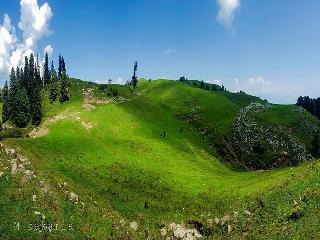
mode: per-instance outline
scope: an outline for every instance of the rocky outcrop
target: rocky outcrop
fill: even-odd
[[[310,159],[311,157],[304,143],[297,137],[285,126],[279,124],[272,126],[258,122],[251,116],[267,111],[271,106],[267,104],[251,103],[250,105],[240,111],[235,119],[231,136],[231,141],[232,155],[236,157],[238,163],[247,168],[252,169],[266,169],[283,166],[290,166]]]

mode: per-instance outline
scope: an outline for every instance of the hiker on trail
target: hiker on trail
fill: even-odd
[[[165,138],[166,136],[166,132],[164,130],[161,134],[160,132],[160,138]]]

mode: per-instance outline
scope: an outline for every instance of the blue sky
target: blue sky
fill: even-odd
[[[240,89],[278,103],[294,103],[298,95],[320,96],[320,2],[315,0],[270,0],[266,1],[248,0],[107,0],[76,0],[48,0],[20,0],[25,3],[23,12],[27,9],[29,3],[41,7],[46,1],[51,11],[45,18],[47,25],[32,46],[32,51],[42,53],[47,44],[53,47],[52,57],[56,60],[59,52],[65,56],[69,75],[83,79],[102,82],[110,78],[116,81],[124,81],[130,78],[134,60],[138,60],[140,65],[138,75],[147,78],[163,78],[176,79],[183,75],[191,79],[197,79],[224,84],[229,89],[235,91]],[[25,41],[23,31],[18,27],[21,11],[20,1],[1,0],[0,16],[8,15],[16,29],[16,37]],[[227,16],[218,17],[219,10]],[[5,24],[0,19],[0,26]],[[30,30],[30,37],[34,33]],[[28,31],[26,26],[24,32]]]

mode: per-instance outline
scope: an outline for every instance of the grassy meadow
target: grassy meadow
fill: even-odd
[[[229,130],[236,115],[243,106],[242,101],[235,105],[235,99],[222,92],[214,93],[173,81],[140,81],[137,93],[132,93],[126,86],[110,85],[119,91],[119,95],[108,102],[91,102],[91,110],[84,108],[83,90],[91,89],[95,97],[107,97],[107,90],[101,89],[99,85],[78,80],[72,80],[72,101],[63,104],[57,103],[51,104],[44,99],[45,119],[40,127],[49,130],[46,135],[35,138],[5,139],[4,144],[29,158],[37,177],[28,184],[22,184],[17,176],[8,176],[7,180],[0,179],[0,223],[0,238],[8,239],[21,238],[42,238],[47,237],[76,239],[85,237],[95,239],[144,239],[148,236],[152,239],[162,239],[158,229],[171,222],[187,222],[191,220],[201,222],[207,230],[204,235],[209,239],[223,238],[230,239],[294,239],[319,238],[318,203],[320,192],[318,186],[320,165],[316,160],[296,167],[261,171],[241,171],[221,162],[217,156],[214,148],[210,148],[202,133],[196,130],[198,126],[206,126],[221,134]],[[23,230],[17,231],[11,226],[18,221],[26,224],[37,219],[33,211],[38,211],[46,215],[46,221],[64,224],[73,223],[73,229],[69,231],[43,232]],[[279,118],[279,110],[273,110],[258,116],[264,119],[266,124],[274,124]],[[78,205],[68,200],[60,186],[65,181],[69,190],[77,194],[80,198]],[[210,229],[208,220],[230,215],[231,232],[227,229],[228,224],[217,224]],[[282,121],[295,121],[294,106],[282,106],[289,113]],[[52,195],[41,193],[41,179],[52,189]],[[127,224],[135,220],[139,226],[137,231],[133,231]],[[188,114],[191,110],[193,119],[185,119]],[[32,195],[37,195],[37,201],[32,201]],[[120,224],[121,219],[125,220],[126,224]],[[2,151],[3,159],[7,158]]]

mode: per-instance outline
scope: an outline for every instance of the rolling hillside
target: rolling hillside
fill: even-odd
[[[219,92],[211,92],[174,81],[140,81],[137,93],[130,92],[126,86],[110,85],[106,88],[100,85],[73,79],[72,84],[72,100],[64,104],[50,104],[44,96],[45,119],[39,128],[30,131],[30,138],[5,139],[2,144],[0,175],[0,238],[10,239],[28,236],[33,239],[47,237],[76,239],[85,237],[95,239],[165,239],[170,235],[199,234],[207,238],[225,238],[230,239],[255,238],[258,234],[264,238],[290,238],[319,237],[320,224],[315,218],[319,213],[317,206],[320,194],[317,184],[320,179],[319,172],[320,166],[317,161],[305,161],[311,159],[308,154],[311,143],[309,136],[319,127],[319,121],[306,112],[295,106],[281,106],[269,104],[256,98],[260,111],[247,111],[246,117],[258,124],[261,132],[274,133],[276,124],[283,126],[280,133],[275,137],[280,143],[287,141],[280,136],[287,136],[306,150],[306,159],[287,162],[296,154],[289,145],[287,154],[279,156],[278,150],[270,150],[267,137],[256,137],[251,149],[256,149],[254,143],[264,141],[263,147],[257,152],[242,152],[236,148],[244,149],[234,139],[236,119],[251,103],[251,96]],[[267,165],[260,165],[263,169],[301,164],[292,168],[276,168],[272,170],[244,171],[238,168],[245,166],[249,169],[257,169],[257,164],[244,160],[251,154],[261,154],[254,156],[266,157]],[[41,232],[33,228],[42,221],[47,224],[53,223],[66,228],[53,231],[46,229]],[[119,92],[112,97],[110,88]],[[15,222],[21,226],[17,232]],[[281,164],[273,166],[280,158]],[[26,227],[32,223],[31,231]]]

